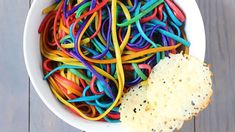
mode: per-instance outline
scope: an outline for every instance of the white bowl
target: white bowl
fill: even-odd
[[[75,115],[66,109],[55,97],[52,93],[48,85],[47,81],[43,80],[42,61],[39,46],[39,39],[38,28],[44,16],[42,14],[42,9],[46,7],[51,4],[52,0],[34,0],[28,15],[25,26],[24,33],[24,54],[25,62],[29,76],[36,91],[42,100],[50,110],[54,113],[60,118],[69,124],[81,130],[89,131],[101,131],[106,132],[110,131],[114,132],[127,131],[120,123],[107,123],[91,121],[86,120],[79,117]],[[203,22],[200,12],[195,0],[174,0],[181,8],[185,12],[187,19],[185,27],[186,34],[191,44],[190,50],[190,54],[195,56],[204,61],[205,49],[205,34]]]

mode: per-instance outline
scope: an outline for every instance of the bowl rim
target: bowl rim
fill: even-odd
[[[37,1],[40,1],[38,0],[34,0],[28,13],[27,16],[24,29],[23,40],[23,49],[24,59],[27,71],[34,88],[37,94],[38,94],[40,98],[43,102],[54,114],[65,122],[74,127],[81,130],[91,131],[88,127],[80,124],[78,125],[72,121],[64,117],[64,115],[57,111],[57,110],[53,108],[52,104],[51,104],[47,101],[45,96],[43,95],[42,94],[39,87],[38,86],[36,81],[35,80],[33,75],[32,74],[32,70],[30,66],[29,56],[26,46],[27,48],[28,31],[30,27],[29,26],[29,22],[31,18],[33,11],[32,11],[35,6],[36,8]],[[202,16],[200,12],[199,8],[195,0],[190,0],[188,1],[192,1],[195,7],[196,9],[197,7],[197,15],[199,15],[199,20],[197,20],[201,23],[199,23],[201,30],[200,28],[202,34],[201,35],[201,41],[203,44],[201,48],[202,51],[199,52],[201,52],[200,57],[200,59],[204,60],[205,56],[206,46],[206,41],[205,30],[203,21]],[[96,129],[92,129],[93,132]],[[178,1],[180,0],[176,0],[174,1]],[[48,87],[49,89],[49,86]]]

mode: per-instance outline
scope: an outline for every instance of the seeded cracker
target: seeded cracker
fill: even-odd
[[[191,56],[183,56],[181,53],[176,55],[170,55],[170,58],[167,58],[161,61],[158,65],[154,67],[148,81],[149,82],[149,86],[147,91],[147,95],[148,99],[153,106],[151,107],[156,107],[156,111],[162,115],[162,116],[166,116],[170,118],[174,118],[182,120],[188,120],[197,115],[201,111],[207,107],[210,102],[212,94],[212,89],[211,73],[208,66],[196,58]]]
[[[139,84],[131,89],[128,93],[125,94],[121,101],[120,114],[121,112],[121,122],[130,128],[132,128],[131,131],[136,132],[160,132],[158,131],[167,132],[171,132],[174,130],[179,129],[183,126],[183,121],[181,120],[172,119],[160,116],[156,111],[155,108],[151,108],[149,101],[147,101],[147,85]]]

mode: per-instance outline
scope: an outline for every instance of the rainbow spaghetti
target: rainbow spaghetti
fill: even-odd
[[[53,94],[70,110],[79,116],[86,119],[91,120],[113,122],[119,122],[120,115],[118,111],[120,103],[119,101],[123,93],[133,86],[143,81],[147,80],[153,66],[170,53],[174,54],[183,51],[187,53],[190,45],[186,38],[183,28],[186,18],[184,14],[178,6],[171,0],[142,1],[138,0],[130,0],[124,1],[110,0],[57,0],[51,5],[42,11],[46,15],[39,28],[40,38],[40,48],[43,59],[43,68],[45,75],[44,79],[48,81]]]

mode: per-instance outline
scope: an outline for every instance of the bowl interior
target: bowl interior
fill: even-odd
[[[79,129],[87,131],[96,131],[98,130],[107,131],[111,130],[113,132],[123,131],[123,132],[128,130],[119,123],[113,124],[109,123],[105,123],[85,120],[75,115],[69,111],[55,98],[50,89],[47,82],[43,80],[42,63],[39,45],[39,35],[37,31],[40,24],[44,16],[42,13],[42,9],[50,5],[52,1],[40,0],[34,0],[28,15],[25,26],[24,35],[24,54],[25,62],[29,76],[36,91],[42,100],[50,110],[54,113],[60,118],[69,124]],[[204,61],[205,49],[205,34],[204,27],[201,15],[198,7],[195,0],[174,0],[181,8],[185,13],[187,18],[185,28],[186,34],[188,39],[191,43],[190,54],[195,56]]]

